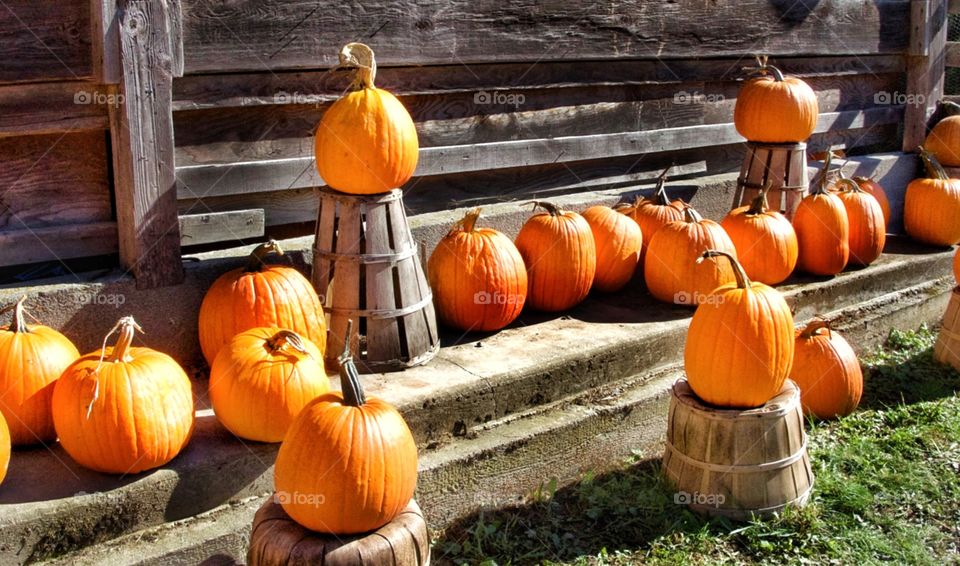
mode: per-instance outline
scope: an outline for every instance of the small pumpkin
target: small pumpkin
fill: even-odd
[[[357,68],[352,86],[354,90],[333,103],[325,112],[315,131],[315,146],[316,166],[321,177],[332,189],[351,194],[371,194],[382,193],[399,187],[408,181],[413,174],[418,161],[418,138],[413,120],[401,102],[389,92],[375,87],[376,63],[373,50],[361,43],[348,43],[340,52],[340,64]]]
[[[799,386],[801,393],[801,403],[805,412],[822,419],[827,419],[848,415],[856,409],[861,398],[863,387],[863,375],[856,354],[844,338],[830,329],[828,322],[822,319],[814,319],[803,329],[796,332],[794,359],[790,377]]]
[[[805,272],[820,275],[835,275],[844,269],[849,259],[849,224],[843,202],[838,197],[827,190],[827,175],[821,174],[812,191],[802,199],[796,210],[793,221],[799,245],[798,267]],[[824,166],[824,172],[829,170],[831,157],[828,153]]]
[[[0,485],[4,480],[7,474],[11,453],[11,438],[7,423],[2,414],[0,414]]]
[[[27,297],[23,297],[13,307],[12,319],[9,325],[0,330],[0,410],[8,425],[10,438],[14,446],[23,446],[56,440],[56,436],[51,409],[52,398],[55,382],[67,367],[81,355],[70,340],[54,329],[40,324],[29,326],[24,319],[24,303]]]
[[[142,331],[133,318],[128,316],[120,319],[108,335],[120,333],[116,345],[82,356],[67,368],[56,383],[52,403],[54,424],[63,449],[80,465],[101,472],[123,474],[132,474],[162,466],[174,458],[188,443],[194,424],[194,407],[191,383],[185,372],[170,356],[149,348],[131,346],[136,331]]]
[[[923,145],[941,165],[952,167],[960,166],[960,116],[954,115],[940,120],[931,130],[928,134]]]
[[[960,180],[950,178],[934,156],[922,146],[919,150],[921,158],[927,170],[927,178],[914,179],[907,186],[904,205],[904,229],[910,237],[922,243],[937,246],[950,246],[960,242]]]
[[[849,179],[840,179],[836,184],[843,189],[837,195],[842,202],[846,212],[849,228],[849,262],[858,265],[864,266],[869,265],[880,256],[885,245],[886,237],[885,223],[881,207],[874,197],[860,188],[859,184]]]
[[[438,315],[445,324],[461,330],[495,331],[504,328],[518,317],[526,301],[528,281],[526,268],[522,257],[514,244],[507,236],[492,228],[475,226],[482,210],[477,208],[469,212],[448,231],[431,254],[428,264],[429,281]]]
[[[728,234],[736,249],[738,260],[751,279],[770,285],[774,285],[787,279],[795,268],[798,256],[798,246],[796,234],[790,221],[778,211],[766,209],[766,194],[770,187],[769,183],[749,205],[731,210],[720,224]]]
[[[861,189],[875,198],[881,209],[884,220],[884,225],[889,226],[891,211],[889,200],[883,187],[877,182],[873,178],[860,176],[857,176],[852,178]]]
[[[705,250],[716,249],[736,255],[736,249],[730,238],[719,224],[709,219],[703,219],[692,207],[687,206],[684,211],[684,220],[671,222],[655,233],[649,245],[644,268],[644,277],[650,293],[658,300],[692,307],[707,300],[716,288],[734,281],[735,275],[731,267],[718,262],[700,263],[695,261]]]
[[[527,302],[534,309],[550,312],[564,311],[577,305],[586,298],[593,283],[596,271],[596,247],[590,226],[584,218],[575,212],[562,210],[547,202],[533,202],[535,208],[540,207],[545,211],[534,214],[522,227],[516,239],[516,245],[524,261],[527,270],[528,282]]]
[[[217,419],[233,434],[241,438],[262,442],[281,442],[292,421],[307,403],[331,388],[323,363],[323,352],[313,344],[296,333],[285,329],[260,327],[239,333],[220,351],[211,367],[209,381],[209,397]]]
[[[793,77],[785,77],[779,69],[767,63],[767,57],[760,57],[758,61],[758,68],[754,72],[757,76],[745,82],[737,97],[734,110],[734,123],[738,133],[750,141],[769,143],[795,143],[808,139],[815,129],[818,117],[819,109],[816,95],[809,85],[800,79]]]
[[[648,197],[638,197],[632,206],[624,209],[628,216],[634,219],[640,228],[643,238],[639,263],[640,267],[644,266],[647,247],[655,233],[661,228],[670,222],[682,220],[685,203],[678,199],[671,201],[666,193],[665,184],[670,166],[659,175],[654,193]]]
[[[582,215],[591,228],[596,248],[596,272],[593,288],[602,292],[614,292],[623,288],[632,278],[638,264],[643,241],[642,231],[636,222],[610,207],[598,205],[586,209]]]
[[[199,314],[199,336],[202,351],[208,363],[212,364],[220,349],[238,333],[255,327],[273,327],[289,329],[306,338],[324,352],[326,343],[326,323],[320,301],[310,282],[295,267],[265,264],[266,258],[272,254],[283,255],[283,250],[277,242],[271,240],[256,247],[249,256],[245,267],[226,272],[211,285],[202,302]]]
[[[736,275],[736,282],[714,290],[717,299],[700,305],[695,312],[688,331],[684,355],[685,369],[690,386],[701,399],[718,407],[749,408],[762,406],[779,392],[791,370],[794,352],[794,323],[790,309],[780,292],[761,283],[751,282],[743,268],[732,254],[716,250],[708,250],[697,260],[701,262],[711,258],[724,259],[730,263]]]
[[[275,483],[277,498],[288,515],[301,526],[315,531],[343,535],[373,531],[389,522],[406,507],[414,494],[417,478],[417,448],[406,422],[394,407],[379,399],[366,397],[349,350],[349,340],[339,360],[342,393],[330,392],[311,401],[295,419],[280,448],[275,467]],[[348,322],[348,335],[352,325]]]

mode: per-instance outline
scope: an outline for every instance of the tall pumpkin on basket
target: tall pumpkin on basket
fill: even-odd
[[[801,201],[793,218],[793,224],[797,235],[799,248],[798,266],[801,270],[818,275],[835,275],[844,269],[849,259],[849,223],[843,202],[838,197],[827,190],[827,174],[832,159],[828,152],[818,182],[814,183],[814,189]]]
[[[362,533],[374,530],[389,522],[406,507],[413,496],[417,479],[417,448],[412,435],[402,416],[393,406],[381,400],[365,396],[347,342],[344,352],[339,358],[342,394],[333,392],[320,396],[308,404],[296,418],[280,448],[275,467],[275,486],[279,502],[290,517],[299,524],[314,531],[343,535]],[[353,324],[348,322],[348,334]]]
[[[753,73],[755,77],[745,82],[738,95],[734,111],[734,123],[738,133],[750,141],[769,143],[794,143],[803,141],[810,137],[816,126],[819,110],[816,95],[809,85],[800,79],[792,77],[785,77],[779,69],[767,63],[768,58],[764,56],[757,59],[758,67]]]
[[[922,147],[918,149],[927,171],[927,178],[914,179],[907,186],[904,205],[904,229],[910,237],[922,243],[937,246],[950,246],[960,242],[960,180],[950,178],[935,157],[928,151]]]
[[[670,222],[682,220],[685,204],[682,200],[676,199],[671,201],[665,190],[665,185],[670,167],[668,167],[659,175],[654,193],[648,197],[638,197],[632,206],[626,207],[620,210],[635,220],[640,227],[643,239],[639,261],[640,267],[644,265],[647,247],[656,232]]]
[[[856,354],[844,338],[830,329],[828,322],[822,319],[814,319],[803,329],[796,332],[794,360],[790,377],[801,389],[801,402],[806,413],[825,419],[848,415],[858,406],[863,391],[863,376]]]
[[[732,253],[708,249],[697,261],[713,259],[730,262],[736,275],[736,283],[725,285],[715,290],[718,300],[699,305],[694,314],[688,332],[684,356],[685,369],[690,387],[704,401],[721,407],[750,408],[763,405],[779,392],[790,372],[794,353],[794,324],[790,308],[779,292],[761,283],[752,282]]]
[[[596,273],[596,247],[590,226],[584,218],[575,212],[563,210],[548,202],[538,201],[533,203],[535,208],[543,208],[543,212],[535,213],[522,227],[516,239],[516,245],[526,265],[528,278],[527,302],[531,307],[541,311],[554,312],[567,310],[582,302],[588,295]]]
[[[518,317],[526,300],[528,281],[526,268],[523,259],[513,242],[496,229],[476,226],[481,210],[477,208],[468,213],[449,230],[433,251],[427,265],[429,281],[438,315],[444,323],[462,330],[495,331],[507,326]]]
[[[131,346],[136,331],[142,331],[131,316],[120,319],[108,335],[118,332],[119,337],[115,345],[83,356],[70,365],[56,383],[52,401],[54,423],[62,447],[77,462],[83,466],[97,471],[121,474],[136,473],[162,466],[171,460],[186,446],[192,433],[194,421],[194,407],[191,383],[183,369],[170,356],[148,348]]]
[[[597,265],[593,288],[603,292],[614,292],[623,288],[632,279],[639,260],[643,241],[642,231],[636,222],[610,207],[597,205],[586,209],[582,215],[591,228],[596,248],[596,259]]]
[[[24,296],[14,305],[10,324],[0,330],[0,410],[8,425],[10,438],[14,446],[22,446],[51,441],[56,439],[51,407],[54,384],[67,367],[81,355],[69,339],[54,329],[40,324],[29,326],[24,317]]]
[[[282,255],[283,251],[277,242],[272,240],[256,247],[249,256],[245,267],[227,272],[213,283],[204,297],[199,314],[199,335],[201,347],[208,364],[212,364],[217,354],[237,333],[256,327],[275,327],[291,330],[305,337],[324,352],[326,343],[326,323],[320,301],[310,282],[295,267],[265,264],[267,257],[272,254]]]
[[[790,221],[778,211],[768,209],[766,205],[766,195],[771,185],[767,183],[750,205],[731,210],[721,223],[736,248],[738,260],[751,279],[770,285],[778,284],[788,278],[795,268],[798,257],[798,246],[796,234]]]
[[[419,148],[417,133],[412,118],[399,100],[388,91],[377,88],[374,83],[377,68],[374,53],[370,47],[360,43],[349,43],[339,52],[340,65],[356,69],[351,92],[339,99],[328,108],[317,127],[315,135],[316,166],[321,177],[332,188],[348,194],[374,194],[386,192],[399,187],[409,180],[416,168]]]
[[[707,300],[716,287],[734,282],[735,274],[731,267],[717,262],[699,263],[695,260],[708,249],[717,249],[736,256],[735,246],[721,226],[712,220],[704,219],[692,207],[686,206],[683,220],[669,223],[656,233],[649,244],[645,260],[644,275],[648,289],[655,298],[661,301],[690,306]]]
[[[886,239],[886,226],[882,210],[876,198],[862,189],[858,183],[849,179],[839,179],[836,185],[842,189],[837,194],[844,206],[849,224],[849,262],[857,265],[866,266],[870,264],[880,256],[884,248]]]

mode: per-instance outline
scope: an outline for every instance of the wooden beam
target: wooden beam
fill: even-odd
[[[123,75],[118,91],[124,102],[112,113],[115,185],[121,263],[136,276],[138,288],[148,288],[176,284],[183,280],[183,271],[180,254],[180,240],[176,201],[171,103],[173,78],[168,30],[168,0],[121,0],[119,12],[120,51]]]
[[[18,230],[0,231],[0,265],[7,266],[112,254],[117,253],[117,225],[113,222],[102,222],[93,224],[71,225]]]
[[[19,83],[56,80],[83,80],[93,76],[91,31],[91,4],[87,1],[65,1],[5,0],[0,7],[0,40],[3,56],[0,60],[0,83]]]
[[[945,67],[955,68],[960,67],[960,42],[953,41],[949,41],[946,43],[945,62]]]
[[[926,136],[928,121],[943,93],[943,87],[946,57],[947,17],[947,0],[912,0],[910,18],[910,38],[907,62],[906,94],[908,98],[904,115],[904,131],[902,147],[904,151],[913,151],[922,143]]]
[[[117,0],[90,0],[91,6],[91,38],[93,78],[95,83],[117,85],[121,79],[120,58],[119,51],[120,47],[117,17],[116,19]]]
[[[21,85],[0,85],[0,137],[4,137],[91,130],[106,130],[108,126],[108,105],[117,101],[107,91],[87,82],[68,82],[40,83]]]
[[[241,240],[260,237],[264,235],[264,209],[259,209],[184,215],[179,217],[181,236],[181,244],[185,246],[212,243],[216,242]]]

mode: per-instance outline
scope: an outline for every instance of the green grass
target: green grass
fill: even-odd
[[[546,482],[520,507],[478,513],[447,529],[434,542],[435,563],[495,565],[545,564],[612,565],[644,563],[661,564],[704,564],[727,563],[760,564],[802,563],[829,564],[945,564],[960,563],[960,402],[960,374],[933,361],[931,351],[935,334],[925,327],[915,332],[893,331],[883,349],[863,360],[866,382],[863,402],[857,413],[834,422],[810,423],[810,452],[816,480],[811,504],[770,520],[741,523],[702,518],[673,501],[673,489],[661,478],[659,461],[635,459],[617,470],[595,477],[589,475],[572,485],[558,490],[555,481]]]

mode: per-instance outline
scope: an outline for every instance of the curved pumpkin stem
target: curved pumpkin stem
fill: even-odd
[[[142,328],[138,325],[132,316],[123,316],[115,325],[104,339],[104,343],[108,337],[115,332],[119,332],[118,339],[112,350],[111,355],[108,361],[113,362],[128,362],[132,359],[127,352],[137,331],[144,332]]]
[[[800,332],[800,337],[804,339],[809,339],[815,336],[818,331],[825,328],[827,331],[827,336],[831,336],[832,330],[828,320],[820,317],[816,317],[808,323],[804,330]]]
[[[766,200],[767,193],[772,188],[772,181],[767,180],[764,185],[760,190],[758,194],[751,203],[750,207],[746,212],[747,215],[761,215],[768,211]]]
[[[450,233],[461,231],[469,233],[473,232],[475,229],[475,225],[481,213],[481,208],[477,207],[467,212],[461,220],[460,220],[451,228]]]
[[[27,295],[23,295],[15,304],[6,307],[0,311],[0,314],[10,311],[14,311],[9,325],[6,331],[17,333],[29,333],[30,330],[26,323],[24,315],[25,313],[23,305],[27,299]]]
[[[562,215],[563,210],[553,204],[546,201],[533,201],[534,210],[538,207],[542,208],[549,214],[554,217]]]
[[[774,66],[769,64],[768,63],[769,56],[765,55],[761,56],[757,55],[756,58],[758,68],[753,71],[753,74],[757,74],[764,75],[771,74],[776,82],[783,82],[785,78],[781,70]]]
[[[365,395],[359,379],[359,374],[357,370],[350,351],[350,346],[353,324],[352,319],[348,319],[347,329],[343,353],[338,357],[339,371],[344,402],[346,406],[360,407],[366,403]]]
[[[742,266],[733,255],[724,251],[710,249],[706,251],[697,259],[697,264],[705,260],[722,256],[729,260],[733,268],[738,288],[743,289],[749,289],[752,283]]]
[[[836,181],[835,186],[842,187],[846,187],[840,192],[866,193],[855,180],[843,177],[841,177]]]
[[[284,252],[277,241],[271,239],[267,242],[259,245],[254,249],[248,257],[246,265],[244,269],[245,272],[261,272],[266,265],[265,260],[270,254],[274,254],[282,256]]]
[[[703,217],[691,206],[688,204],[684,206],[684,221],[688,223],[698,223],[702,221]]]
[[[340,66],[356,68],[356,73],[353,80],[353,86],[363,88],[375,88],[374,83],[376,75],[377,69],[374,52],[370,47],[362,43],[352,42],[344,46],[339,53]]]
[[[928,178],[941,180],[945,180],[949,179],[949,176],[933,154],[921,146],[919,146],[918,151],[926,169]]]
[[[273,353],[279,352],[288,346],[296,352],[303,355],[310,355],[306,349],[303,340],[301,336],[295,332],[286,329],[282,329],[266,340],[267,345]]]

